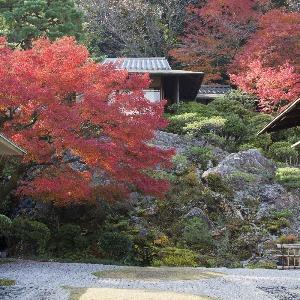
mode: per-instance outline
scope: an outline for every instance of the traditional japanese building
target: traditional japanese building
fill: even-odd
[[[266,132],[273,132],[298,126],[300,126],[300,98],[299,98],[288,106],[288,107],[275,118],[261,130],[258,134],[258,135]],[[300,146],[300,141],[293,145],[293,147]]]
[[[205,104],[207,104],[215,99],[216,99],[223,96],[228,93],[230,93],[232,89],[230,85],[201,85],[196,98],[197,102]]]
[[[159,101],[163,99],[167,100],[169,105],[183,101],[195,101],[204,76],[204,72],[196,72],[181,70],[173,70],[170,66],[166,58],[162,57],[154,57],[152,58],[108,58],[104,60],[103,64],[112,64],[118,69],[124,69],[131,73],[148,73],[152,81],[149,89],[145,90],[145,94],[146,98],[153,102]]]

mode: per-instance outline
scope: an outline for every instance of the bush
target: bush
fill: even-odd
[[[183,239],[187,246],[197,250],[206,250],[211,247],[213,243],[211,234],[207,225],[203,220],[197,217],[194,217],[186,222],[186,225],[183,232]]]
[[[222,178],[219,174],[215,173],[209,173],[205,178],[206,181],[210,189],[215,192],[222,193],[223,193],[229,196],[230,195],[232,194],[232,190],[228,187],[228,185]]]
[[[199,119],[192,122],[187,123],[183,128],[184,132],[191,134],[195,136],[199,136],[210,132],[219,133],[221,134],[224,130],[225,124],[227,120],[225,118],[218,116],[213,116],[209,118],[199,118]]]
[[[300,169],[298,168],[284,167],[286,168],[278,168],[276,172],[276,180],[283,185],[289,188],[300,188]]]
[[[277,161],[286,163],[295,161],[298,158],[299,154],[297,150],[291,147],[291,144],[288,142],[284,142],[280,141],[282,142],[276,142],[271,145],[268,153],[269,157]]]
[[[285,210],[279,211],[273,211],[269,217],[264,220],[264,222],[268,231],[272,234],[276,234],[282,229],[290,227],[290,223],[289,219],[292,215],[293,214],[290,210],[286,209]]]
[[[47,244],[50,238],[51,233],[48,227],[44,224],[40,222],[20,217],[16,217],[12,222],[12,232],[15,239],[21,251],[30,249],[39,254],[44,253]]]
[[[9,218],[4,215],[1,215],[0,213],[0,236],[6,236],[6,237],[10,234],[12,222]]]
[[[116,232],[104,232],[101,236],[98,242],[98,246],[108,257],[113,259],[120,260],[125,259],[128,255],[132,248],[132,243],[128,236],[122,233]]]
[[[230,152],[236,152],[242,144],[241,149],[257,148],[262,150],[272,158],[278,161],[292,161],[300,154],[289,146],[300,139],[300,130],[296,128],[285,130],[271,134],[266,133],[259,136],[255,135],[272,119],[272,116],[258,112],[253,109],[253,105],[255,105],[255,99],[252,97],[239,91],[235,91],[213,101],[207,105],[196,103],[182,103],[173,107],[166,116],[170,122],[167,131],[179,134],[189,133],[203,137],[210,143]],[[267,151],[270,147],[270,152]]]
[[[281,235],[278,240],[278,243],[283,244],[292,244],[297,243],[298,239],[298,237],[294,235],[290,234],[291,235]]]
[[[175,155],[172,160],[173,162],[173,169],[176,175],[180,175],[185,173],[189,169],[190,165],[190,164],[185,156],[183,155],[177,154],[179,155]]]
[[[247,265],[247,268],[254,269],[260,268],[263,269],[277,269],[277,264],[275,262],[271,261],[259,261],[261,262],[251,263]]]
[[[194,252],[190,250],[172,247],[168,247],[168,248],[161,249],[161,250],[158,254],[158,258],[154,260],[153,266],[161,266],[180,267],[195,267],[199,264],[197,262],[198,258],[198,255]]]
[[[208,168],[209,164],[209,162],[214,163],[216,162],[216,160],[214,156],[211,148],[205,147],[193,147],[187,152],[188,157],[193,163],[200,164],[202,169],[206,170]]]
[[[59,252],[62,251],[68,251],[81,250],[87,247],[87,239],[82,235],[81,228],[79,225],[71,224],[65,224],[61,226],[60,227],[56,237],[56,242],[55,242]]]

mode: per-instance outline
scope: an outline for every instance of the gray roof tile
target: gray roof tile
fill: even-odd
[[[202,85],[200,89],[199,90],[198,95],[201,94],[225,94],[231,91],[231,89],[232,89],[230,85]]]
[[[166,58],[162,57],[151,57],[149,58],[106,58],[103,63],[106,64],[114,64],[119,68],[121,69],[125,69],[129,71],[154,71],[167,70],[171,70],[171,68]]]

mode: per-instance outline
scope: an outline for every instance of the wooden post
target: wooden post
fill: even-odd
[[[175,99],[177,104],[179,104],[180,98],[180,89],[179,76],[176,76],[176,94]]]

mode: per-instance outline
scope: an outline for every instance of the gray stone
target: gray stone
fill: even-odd
[[[212,173],[218,174],[222,177],[228,180],[233,187],[237,190],[244,189],[245,185],[263,183],[268,183],[274,177],[276,168],[275,164],[270,160],[264,157],[259,151],[255,149],[244,151],[238,153],[234,153],[229,155],[224,159],[215,167],[209,169],[203,173],[202,177],[205,178]]]
[[[213,227],[213,224],[209,218],[206,215],[201,208],[197,207],[193,207],[184,217],[187,219],[191,219],[197,217],[195,218],[200,218],[203,222],[207,224],[210,229],[214,228]]]

